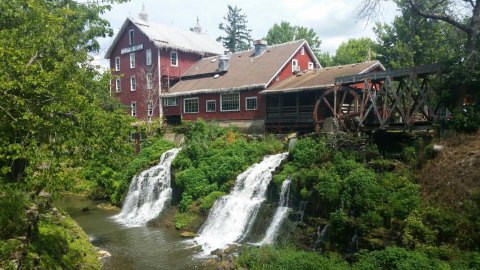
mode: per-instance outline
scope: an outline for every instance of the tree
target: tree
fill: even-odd
[[[128,151],[128,143],[129,121],[124,112],[124,107],[109,96],[109,74],[101,74],[90,62],[88,53],[100,49],[96,38],[112,34],[109,23],[100,17],[101,13],[110,8],[106,0],[100,4],[87,4],[72,0],[36,1],[16,0],[0,2],[0,57],[4,60],[0,61],[0,112],[0,180],[0,184],[13,184],[37,195],[42,189],[52,192],[66,188],[72,184],[74,179],[66,174],[73,168],[81,166],[84,161],[117,154]]]
[[[364,62],[370,59],[376,59],[376,53],[374,52],[375,46],[375,42],[368,38],[361,38],[359,39],[350,39],[346,42],[341,43],[336,51],[336,55],[334,57],[334,63],[338,65],[345,65],[347,64]]]
[[[463,45],[460,49],[459,56],[456,63],[460,65],[449,65],[448,70],[443,73],[450,73],[448,83],[455,88],[450,89],[453,95],[456,95],[456,102],[457,106],[461,106],[467,94],[471,94],[476,99],[480,100],[480,92],[475,86],[480,74],[480,68],[478,64],[480,44],[480,1],[476,0],[445,0],[441,1],[435,0],[395,0],[396,4],[403,10],[407,10],[415,16],[428,20],[442,22],[455,28],[463,34],[453,38],[462,40]],[[360,9],[359,18],[370,18],[372,13],[378,11],[381,0],[363,0],[362,5]]]
[[[321,42],[315,31],[311,28],[309,28],[302,26],[291,25],[289,22],[283,21],[279,24],[275,24],[268,30],[267,35],[264,39],[270,44],[279,44],[292,41],[303,39],[307,41],[312,49],[316,53],[320,53],[320,48]]]
[[[230,5],[228,5],[228,12],[226,17],[223,17],[226,23],[219,23],[219,29],[225,32],[226,36],[221,36],[217,38],[217,41],[222,42],[224,46],[232,52],[240,51],[249,49],[252,39],[250,35],[251,29],[247,29],[247,16],[241,13],[242,9],[237,7],[238,6],[233,7]]]

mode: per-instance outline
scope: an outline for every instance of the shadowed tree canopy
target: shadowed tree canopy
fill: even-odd
[[[230,5],[228,5],[228,11],[227,16],[223,18],[227,23],[219,23],[219,29],[224,31],[225,35],[217,38],[217,41],[222,42],[225,48],[229,49],[232,52],[246,50],[250,49],[250,44],[252,39],[250,35],[251,29],[247,29],[247,16],[241,13],[242,9],[237,7],[238,6],[233,7]]]
[[[401,9],[407,9],[414,15],[427,19],[444,22],[456,28],[465,34],[464,51],[464,56],[466,61],[474,65],[478,58],[478,54],[480,38],[480,0],[394,0]],[[382,0],[363,0],[359,10],[358,19],[371,19],[378,10]]]
[[[0,184],[13,184],[22,186],[27,190],[37,193],[42,190],[53,191],[66,188],[73,183],[73,178],[66,173],[81,165],[82,161],[95,159],[105,156],[114,159],[117,154],[127,152],[128,144],[129,121],[125,115],[123,107],[109,96],[109,74],[102,74],[90,62],[88,53],[99,49],[99,45],[95,38],[113,35],[108,22],[99,16],[110,8],[107,0],[96,3],[88,3],[71,0],[14,0],[12,1],[0,1],[0,61],[0,111]]]
[[[334,58],[335,65],[344,65],[348,64],[364,62],[370,60],[376,59],[376,54],[374,51],[375,43],[369,38],[361,38],[357,39],[350,39],[346,42],[341,43],[336,51],[336,54]]]
[[[267,35],[264,39],[270,44],[279,44],[283,43],[297,40],[304,39],[308,42],[310,46],[315,53],[319,53],[320,49],[321,41],[313,29],[302,26],[291,25],[289,22],[283,21],[279,24],[274,24],[268,31]]]

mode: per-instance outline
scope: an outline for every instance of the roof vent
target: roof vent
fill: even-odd
[[[263,40],[257,40],[254,42],[255,52],[255,56],[257,57],[261,55],[266,49],[267,45],[267,41]]]
[[[218,56],[218,70],[221,72],[226,71],[228,69],[229,65],[229,62],[230,56],[227,52],[229,51],[225,51],[226,54]]]

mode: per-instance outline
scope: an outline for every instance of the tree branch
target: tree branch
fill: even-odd
[[[453,18],[445,14],[446,15],[437,14],[433,13],[423,12],[418,6],[416,0],[408,0],[408,2],[414,12],[423,17],[432,19],[437,20],[443,21],[467,33],[471,30],[469,28],[468,26],[457,21]]]

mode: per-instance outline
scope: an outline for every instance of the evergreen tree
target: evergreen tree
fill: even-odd
[[[247,29],[247,16],[241,13],[242,9],[237,7],[238,6],[233,7],[228,4],[228,11],[227,15],[224,19],[226,23],[219,23],[219,29],[225,31],[225,36],[221,36],[217,38],[217,41],[222,42],[225,48],[229,49],[232,52],[247,50],[250,48],[250,44],[252,39],[250,35],[251,29]]]

